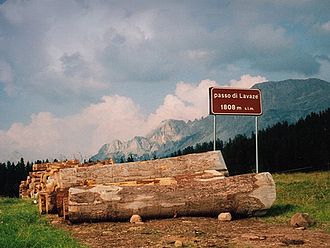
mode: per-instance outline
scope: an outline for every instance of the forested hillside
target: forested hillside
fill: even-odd
[[[293,124],[289,124],[285,122],[278,123],[273,126],[258,132],[259,150],[259,171],[282,172],[296,170],[308,170],[329,169],[330,157],[330,135],[329,131],[330,123],[330,108],[319,113],[313,113]],[[252,172],[255,170],[255,135],[253,132],[250,137],[243,135],[238,135],[224,144],[221,140],[217,140],[216,148],[222,150],[223,155],[231,175]],[[197,144],[178,151],[171,154],[171,156],[175,156],[183,154],[208,151],[213,149],[213,142]]]

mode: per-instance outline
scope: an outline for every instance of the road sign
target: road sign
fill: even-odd
[[[210,114],[215,115],[252,115],[257,116],[262,114],[261,93],[260,89],[246,89],[224,88],[216,88],[213,87],[209,88],[210,98]]]

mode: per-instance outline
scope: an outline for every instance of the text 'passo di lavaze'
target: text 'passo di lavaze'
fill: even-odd
[[[252,94],[236,93],[231,93],[233,94],[225,93],[214,93],[214,98],[218,98],[229,99],[231,98],[236,99],[259,99],[259,95],[257,94]]]

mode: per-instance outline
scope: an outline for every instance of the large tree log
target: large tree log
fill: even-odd
[[[171,177],[128,182],[113,183],[110,185],[102,185],[79,187],[69,189],[68,203],[68,219],[73,222],[107,220],[128,220],[134,213],[146,218],[174,217],[172,215],[183,216],[217,215],[222,212],[230,212],[235,215],[252,215],[261,212],[270,208],[276,198],[275,183],[270,173],[250,174],[228,177],[223,177],[221,173],[213,170],[204,171],[204,172]]]
[[[114,182],[129,181],[148,179],[174,176],[206,170],[216,170],[223,173],[223,175],[227,175],[228,173],[224,160],[220,151],[212,151],[210,152],[192,154],[176,157],[153,160],[125,163],[113,165],[96,165],[88,167],[82,167],[63,169],[59,170],[59,179],[60,189],[67,189],[74,186],[97,184],[102,184]]]

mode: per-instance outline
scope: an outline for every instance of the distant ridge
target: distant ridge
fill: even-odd
[[[186,122],[181,120],[165,120],[154,130],[145,137],[136,137],[126,142],[117,140],[111,143],[103,145],[96,155],[92,156],[90,160],[102,160],[111,157],[116,161],[119,162],[121,158],[131,156],[135,159],[149,159],[155,157],[162,157],[168,155],[172,152],[194,145],[197,143],[208,142],[213,139],[213,117],[209,116],[208,117]],[[256,84],[251,88],[259,88],[262,92],[263,115],[259,117],[259,128],[262,129],[282,121],[293,123],[313,112],[318,112],[330,107],[330,83],[316,78],[308,79],[290,79],[282,81],[272,81]],[[251,134],[254,129],[254,118],[245,116],[217,116],[217,137],[225,141],[233,137],[238,134]]]

